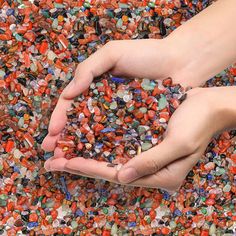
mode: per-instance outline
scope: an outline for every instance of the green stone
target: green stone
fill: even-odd
[[[13,34],[16,40],[19,41],[23,41],[23,37],[20,35],[16,33],[14,34]]]
[[[145,90],[153,90],[155,86],[154,84],[149,81],[151,80],[145,79],[144,78],[141,84],[141,87]]]
[[[79,12],[79,8],[75,7],[76,8],[72,8],[70,12],[71,15],[74,15],[78,13]]]
[[[154,88],[154,86],[150,85],[141,85],[144,90],[149,91],[153,90]]]
[[[207,214],[207,209],[206,208],[202,208],[201,211],[204,215]]]
[[[136,202],[140,202],[142,197],[140,195],[138,198],[137,196]]]
[[[2,199],[0,199],[0,207],[3,207],[7,205],[7,201]]]
[[[53,21],[52,26],[53,29],[56,29],[58,26],[58,19],[56,17]]]
[[[117,235],[118,228],[116,223],[114,223],[111,228],[111,235]]]
[[[129,112],[130,112],[134,110],[135,108],[136,107],[132,106],[127,109]]]
[[[42,100],[41,99],[39,96],[34,96],[34,101],[38,102]]]
[[[158,102],[158,106],[159,110],[160,110],[164,109],[167,105],[168,104],[165,96],[161,95],[161,97]]]
[[[98,91],[99,90],[95,89],[93,91],[94,94],[98,95]]]
[[[155,8],[155,3],[153,2],[149,2],[148,5],[149,7],[154,8]]]
[[[40,196],[39,198],[39,202],[41,202],[43,200],[44,196]]]
[[[138,133],[140,134],[145,132],[150,128],[147,126],[140,125],[139,127],[138,125]]]
[[[74,229],[78,227],[78,223],[76,221],[72,221],[71,223],[71,227]]]
[[[206,200],[206,198],[205,197],[201,197],[202,202],[205,202]]]
[[[225,169],[223,168],[216,168],[216,173],[215,174],[216,176],[220,176],[224,174],[225,174]]]
[[[62,4],[56,3],[54,3],[54,7],[57,8],[64,8],[66,7]]]
[[[144,114],[147,113],[147,108],[146,107],[142,107],[138,109]]]
[[[117,95],[119,98],[123,98],[125,95],[126,94],[124,90],[119,90],[117,91]]]
[[[0,71],[0,77],[2,77],[2,79],[5,75],[6,74],[5,71],[1,70]]]
[[[49,199],[45,204],[47,208],[52,208],[54,205],[55,204],[54,201]]]
[[[110,109],[114,110],[115,109],[117,108],[117,102],[115,101],[110,104]]]
[[[224,192],[229,192],[231,190],[231,186],[228,184],[224,186],[223,191]]]
[[[0,173],[3,169],[3,167],[0,163]]]
[[[121,18],[117,21],[116,26],[117,28],[121,28],[123,24],[123,22]]]
[[[96,87],[100,87],[105,85],[104,84],[100,82],[97,82],[96,85]]]
[[[177,225],[174,221],[170,221],[170,225],[169,223],[171,229],[177,228],[176,227]]]
[[[146,151],[152,147],[152,144],[150,143],[143,143],[141,146],[142,150],[145,151]]]
[[[90,3],[86,2],[85,2],[83,6],[86,8],[90,8]]]
[[[129,8],[129,5],[127,4],[122,3],[118,3],[120,9],[121,8]]]
[[[25,4],[22,4],[17,7],[20,9],[24,9],[26,7]]]
[[[8,113],[10,116],[15,116],[16,114],[14,110],[10,109],[9,108]]]
[[[46,18],[50,18],[49,12],[47,11],[41,11],[41,14]]]
[[[151,222],[151,220],[149,216],[146,220],[146,221],[149,225]]]
[[[216,227],[215,224],[212,224],[210,227],[209,231],[209,235],[215,235],[216,231]]]
[[[140,122],[138,121],[133,121],[132,126],[132,128],[137,128],[139,126]]]
[[[111,17],[109,18],[114,18],[114,15],[112,11],[108,10],[106,12],[107,16]]]
[[[108,214],[108,209],[107,208],[103,208],[102,210],[104,214]]]
[[[1,194],[0,196],[0,200],[6,200],[7,199],[7,195],[5,194]]]

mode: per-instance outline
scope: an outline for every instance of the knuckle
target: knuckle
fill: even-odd
[[[153,173],[155,173],[161,169],[160,163],[159,163],[154,159],[151,159],[147,160],[145,164],[147,169],[149,170],[150,174]]]
[[[178,134],[180,135],[172,135],[167,137],[169,141],[171,144],[171,146],[176,148],[177,149],[182,151],[183,153],[190,154],[194,153],[198,148],[198,142],[196,140],[190,139],[191,135],[184,135]]]

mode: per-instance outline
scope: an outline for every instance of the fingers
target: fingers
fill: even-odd
[[[145,152],[144,152],[137,156],[132,159],[122,167],[118,174],[118,180],[122,183],[128,183],[133,181],[141,177],[148,175],[153,174],[157,172],[165,166],[182,156],[182,150],[177,146],[179,145],[175,145],[167,139],[165,139],[165,140],[155,147]]]
[[[64,171],[75,174],[80,175],[86,173],[86,175],[92,178],[103,179],[114,183],[127,185],[141,187],[161,188],[170,191],[176,191],[182,184],[185,178],[188,173],[197,162],[199,158],[199,154],[193,154],[193,155],[186,157],[180,159],[173,162],[166,167],[162,169],[154,174],[145,176],[138,179],[128,184],[124,183],[120,183],[117,176],[120,166],[115,166],[109,167],[109,163],[105,162],[100,162],[95,160],[89,159],[85,159],[80,157],[78,158],[74,158],[68,161],[67,162],[64,167]]]
[[[60,137],[60,134],[53,136],[48,134],[44,139],[42,144],[41,146],[45,151],[50,152],[54,150],[56,146],[57,141]]]
[[[65,171],[70,173],[75,174],[86,177],[95,178],[94,176],[91,176],[78,171],[72,171],[66,168],[65,166],[68,161],[65,157],[65,152],[63,152],[61,148],[55,148],[54,155],[53,157],[49,159],[45,162],[44,167],[47,171]]]
[[[75,171],[77,171],[85,173],[96,178],[103,179],[113,182],[118,182],[117,179],[117,168],[107,166],[110,163],[106,162],[102,162],[90,159],[87,159],[80,157],[76,158],[74,158],[70,160],[66,163],[65,168]]]
[[[66,100],[61,97],[63,96],[60,96],[57,105],[54,110],[52,114],[51,119],[49,125],[49,132],[48,134],[43,141],[42,145],[41,145],[44,150],[47,151],[52,151],[55,149],[58,138],[59,140],[60,134],[60,133],[66,125],[67,119],[66,111],[70,108],[72,100]]]
[[[177,160],[173,162],[154,174],[146,176],[143,177],[130,183],[129,184],[133,186],[139,186],[155,188],[160,188],[169,191],[176,191],[180,188],[183,183],[184,180],[189,172],[197,162],[200,158],[199,154],[194,154]]]

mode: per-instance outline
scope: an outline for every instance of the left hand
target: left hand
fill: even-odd
[[[224,88],[198,88],[190,90],[187,94],[187,99],[179,106],[170,119],[165,139],[160,144],[132,159],[119,169],[115,167],[108,167],[106,162],[100,162],[90,159],[78,158],[74,158],[70,160],[63,158],[64,153],[57,148],[55,151],[55,157],[47,161],[45,164],[46,169],[51,170],[65,171],[71,173],[96,178],[104,179],[112,182],[124,184],[129,184],[133,186],[141,186],[157,188],[162,188],[168,190],[173,191],[179,188],[183,182],[186,176],[191,169],[201,157],[214,134],[227,128],[235,126],[235,114],[224,105],[229,104],[235,93],[235,87]]]

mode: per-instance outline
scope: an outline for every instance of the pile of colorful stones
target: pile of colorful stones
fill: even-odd
[[[47,133],[49,118],[63,89],[72,78],[77,65],[110,40],[154,38],[163,38],[187,20],[209,5],[210,1],[167,0],[145,1],[134,0],[130,1],[64,0],[37,0],[31,1],[13,0],[0,0],[0,235],[125,235],[234,235],[236,231],[236,203],[235,199],[236,189],[236,156],[235,131],[225,132],[211,142],[204,156],[189,174],[180,191],[173,196],[164,191],[153,189],[124,187],[99,180],[89,179],[65,173],[45,172],[44,163],[52,154],[44,152],[40,146]],[[123,80],[123,78],[107,78],[105,74],[99,81],[94,81],[89,90],[75,100],[72,110],[68,111],[68,122],[62,137],[61,144],[68,158],[82,154],[89,158],[92,152],[95,158],[112,162],[118,161],[123,163],[137,154],[160,142],[170,116],[183,97],[183,92],[178,85],[171,86],[169,79],[163,84],[146,80]],[[236,67],[233,66],[210,80],[205,86],[228,86],[235,85]],[[115,133],[115,139],[111,143],[110,136],[111,132]],[[129,148],[121,150],[119,142]],[[68,152],[68,142],[72,146]],[[132,135],[133,143],[128,141]],[[105,153],[98,153],[101,148]]]
[[[169,119],[171,115],[187,95],[184,90],[180,85],[173,85],[171,78],[159,82],[146,79],[141,80],[135,79],[130,81],[123,78],[110,77],[105,75],[99,81],[92,83],[89,90],[75,100],[68,112],[68,121],[60,140],[58,142],[58,146],[67,152],[66,158],[81,156],[85,158],[94,158],[98,160],[110,162],[114,164],[123,164],[133,157],[161,142]]]

